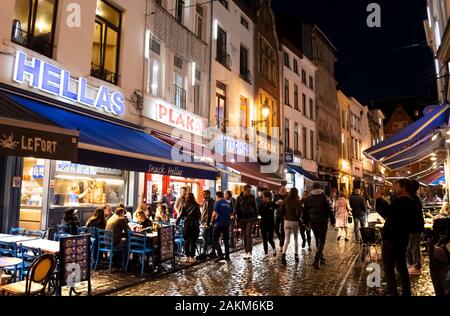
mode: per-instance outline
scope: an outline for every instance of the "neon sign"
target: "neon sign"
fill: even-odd
[[[18,83],[22,84],[27,81],[30,86],[50,94],[59,96],[87,107],[94,108],[101,111],[118,116],[122,116],[125,112],[125,99],[122,93],[118,92],[110,92],[107,86],[101,86],[95,89],[94,95],[89,95],[87,80],[81,77],[77,80],[73,79],[69,71],[60,68],[38,58],[33,58],[29,61],[25,52],[18,51],[16,55],[14,70],[13,80]]]

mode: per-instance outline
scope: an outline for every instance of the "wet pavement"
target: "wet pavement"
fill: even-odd
[[[167,270],[153,275],[145,274],[143,278],[139,274],[125,273],[115,269],[110,276],[106,270],[94,271],[92,281],[93,295],[134,296],[245,296],[379,296],[384,294],[385,283],[381,284],[381,288],[368,288],[366,279],[369,273],[365,270],[371,261],[376,262],[376,254],[372,247],[372,260],[368,256],[361,260],[361,249],[359,244],[355,243],[351,236],[349,242],[336,241],[336,234],[335,230],[329,230],[327,242],[324,253],[327,263],[321,270],[315,270],[312,266],[315,250],[314,237],[312,243],[312,252],[301,248],[301,240],[299,236],[299,254],[300,260],[297,264],[294,259],[294,244],[292,240],[287,257],[287,266],[282,265],[279,255],[275,258],[271,253],[268,257],[264,257],[262,243],[258,242],[253,251],[253,259],[249,261],[243,258],[243,249],[231,254],[231,263],[210,261],[191,265],[182,264],[178,266],[177,271],[173,272]],[[434,292],[429,273],[427,256],[423,253],[423,263],[422,275],[411,279],[413,295],[420,296],[433,296]],[[86,285],[77,288],[86,294]],[[381,252],[378,247],[378,252],[381,257]]]

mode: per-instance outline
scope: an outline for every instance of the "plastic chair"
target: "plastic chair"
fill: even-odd
[[[26,237],[27,236],[34,236],[38,237],[42,239],[45,239],[47,232],[44,230],[29,230],[25,232]]]
[[[181,258],[184,254],[184,238],[183,234],[184,226],[184,220],[181,220],[175,232],[174,240],[175,248],[176,248],[175,251],[176,255],[180,261]]]
[[[109,253],[109,273],[111,273],[112,259],[115,253],[122,252],[123,258],[123,268],[125,268],[125,262],[124,264],[126,245],[114,246],[113,241],[113,230],[106,230],[98,229],[98,246],[95,266],[94,271],[97,267],[100,256],[100,253]]]
[[[24,228],[11,228],[10,231],[10,235],[19,235],[24,236],[26,231]]]
[[[136,253],[140,258],[141,271],[141,275],[143,275],[145,262],[145,257],[148,255],[152,255],[153,259],[152,261],[154,264],[155,250],[148,247],[147,238],[145,234],[137,233],[130,231],[128,233],[128,251],[127,260],[126,264],[125,271],[127,271],[130,257],[131,254],[135,255]]]
[[[17,243],[4,242],[0,241],[0,256],[11,257],[15,257],[17,258],[21,256],[20,253],[19,249],[16,244]],[[21,274],[22,268],[21,264],[20,266],[3,267],[2,269],[8,276],[12,276],[12,277],[14,281],[20,278],[21,278],[22,272]]]
[[[378,229],[371,227],[362,227],[358,230],[360,230],[361,238],[362,239],[361,244],[362,247],[368,247],[368,249],[369,255],[371,260],[373,260],[372,255],[370,250],[370,246],[374,248],[377,256],[377,260],[379,260],[379,255],[376,246],[379,240],[380,233]]]
[[[52,254],[46,254],[37,258],[31,265],[29,271],[25,280],[9,284],[1,287],[1,291],[3,294],[22,295],[29,296],[27,295],[45,294],[45,288],[50,279],[52,274],[55,269],[57,260],[56,256]]]

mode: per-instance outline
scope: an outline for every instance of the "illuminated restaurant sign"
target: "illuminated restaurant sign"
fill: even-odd
[[[197,135],[202,136],[205,128],[206,128],[205,119],[199,116],[175,106],[168,103],[164,101],[153,98],[149,98],[148,103],[144,110],[144,116],[145,116],[157,121],[176,128]]]
[[[62,69],[38,58],[27,59],[26,53],[18,51],[16,55],[15,62],[13,80],[18,83],[23,84],[26,82],[32,87],[49,94],[56,95],[84,106],[91,108],[110,114],[121,116],[125,113],[125,98],[122,93],[117,91],[111,92],[108,87],[104,86],[97,87],[93,89],[87,82],[86,78],[81,77],[77,80],[71,77],[70,72]]]

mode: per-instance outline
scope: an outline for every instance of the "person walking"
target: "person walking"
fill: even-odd
[[[212,215],[213,231],[213,244],[218,254],[216,261],[217,262],[224,260],[230,262],[229,241],[229,231],[230,221],[232,210],[231,204],[225,201],[223,192],[216,192],[216,201],[214,205],[214,210]],[[225,252],[225,256],[224,256],[220,245],[219,240],[221,236],[224,244]]]
[[[409,192],[411,192],[411,182],[407,179],[401,179],[395,185],[395,190],[397,194],[396,198],[390,205],[379,196],[377,200],[377,212],[386,220],[382,232],[383,245],[382,246],[382,255],[384,274],[388,285],[387,295],[398,296],[395,270],[397,269],[401,279],[402,285],[402,296],[411,296],[411,290],[410,279],[407,267],[406,258],[406,251],[409,240],[409,236],[412,230],[412,225],[414,217],[412,210],[417,209],[417,206],[411,198]]]
[[[350,209],[351,207],[353,217],[355,241],[359,243],[359,227],[367,227],[367,211],[366,202],[361,194],[361,189],[355,189],[349,199]]]
[[[326,264],[323,254],[325,245],[329,220],[334,227],[335,225],[335,218],[332,209],[330,200],[320,188],[320,183],[314,183],[312,192],[306,199],[304,203],[304,220],[306,225],[310,225],[313,231],[316,241],[316,252],[313,265],[316,270],[319,270],[321,266]]]
[[[275,213],[275,232],[279,240],[280,248],[281,249],[283,248],[285,239],[285,233],[283,219],[279,211],[284,201],[287,197],[287,192],[285,186],[281,186],[277,195],[275,195],[274,202],[276,203],[277,207]]]
[[[336,203],[336,226],[338,229],[338,234],[337,241],[340,241],[342,236],[344,236],[346,242],[349,241],[348,236],[348,218],[350,214],[351,210],[349,202],[345,197],[344,193],[342,192],[341,191],[339,198]]]
[[[209,255],[211,258],[216,256],[213,243],[213,233],[212,220],[212,216],[214,209],[214,205],[215,201],[211,197],[211,193],[208,189],[202,192],[203,200],[201,207],[201,223],[203,227],[203,231],[202,235],[203,241],[202,254],[196,258],[205,261],[208,255],[208,243],[211,242],[211,252]]]
[[[274,218],[275,213],[276,205],[272,200],[272,194],[268,191],[263,192],[263,197],[262,202],[259,206],[258,210],[258,214],[261,218],[261,231],[263,239],[263,245],[265,256],[265,258],[268,258],[268,244],[270,244],[273,250],[273,255],[275,258],[277,254],[274,241],[275,221],[275,216]]]
[[[306,242],[308,245],[308,251],[312,251],[311,246],[311,228],[304,224],[304,217],[303,215],[300,221],[300,232],[302,239],[302,248],[306,248]],[[302,195],[302,199],[300,200],[302,207],[303,208],[305,200],[309,195],[308,191],[304,191]]]
[[[195,257],[197,242],[199,234],[199,223],[201,216],[200,209],[198,203],[196,202],[194,194],[189,193],[187,198],[181,210],[181,213],[176,222],[177,227],[181,219],[185,219],[184,228],[185,252],[187,259],[187,263],[195,263],[196,261]]]
[[[244,258],[251,260],[252,256],[252,234],[253,224],[257,218],[257,213],[255,197],[251,193],[251,186],[249,185],[244,186],[244,190],[238,198],[236,204],[236,212],[237,218],[242,230],[244,237],[244,245],[245,251]]]
[[[298,249],[299,222],[302,214],[302,210],[297,188],[292,188],[289,193],[288,197],[281,206],[280,211],[282,218],[283,216],[285,232],[286,233],[284,246],[282,252],[281,262],[285,265],[287,264],[286,257],[286,253],[290,243],[291,235],[293,235],[294,239],[295,262],[299,262]]]
[[[411,198],[415,204],[417,208],[410,210],[413,214],[412,231],[409,237],[409,242],[407,248],[407,256],[406,256],[409,274],[412,275],[417,276],[421,274],[421,262],[420,243],[421,235],[424,230],[424,220],[422,207],[422,203],[420,199],[417,194],[420,187],[420,183],[415,180],[411,181],[411,192],[409,192]]]
[[[226,201],[230,204],[232,208],[232,212],[230,222],[230,246],[231,248],[235,248],[235,235],[236,215],[236,200],[233,196],[231,191],[226,191],[224,195]]]

